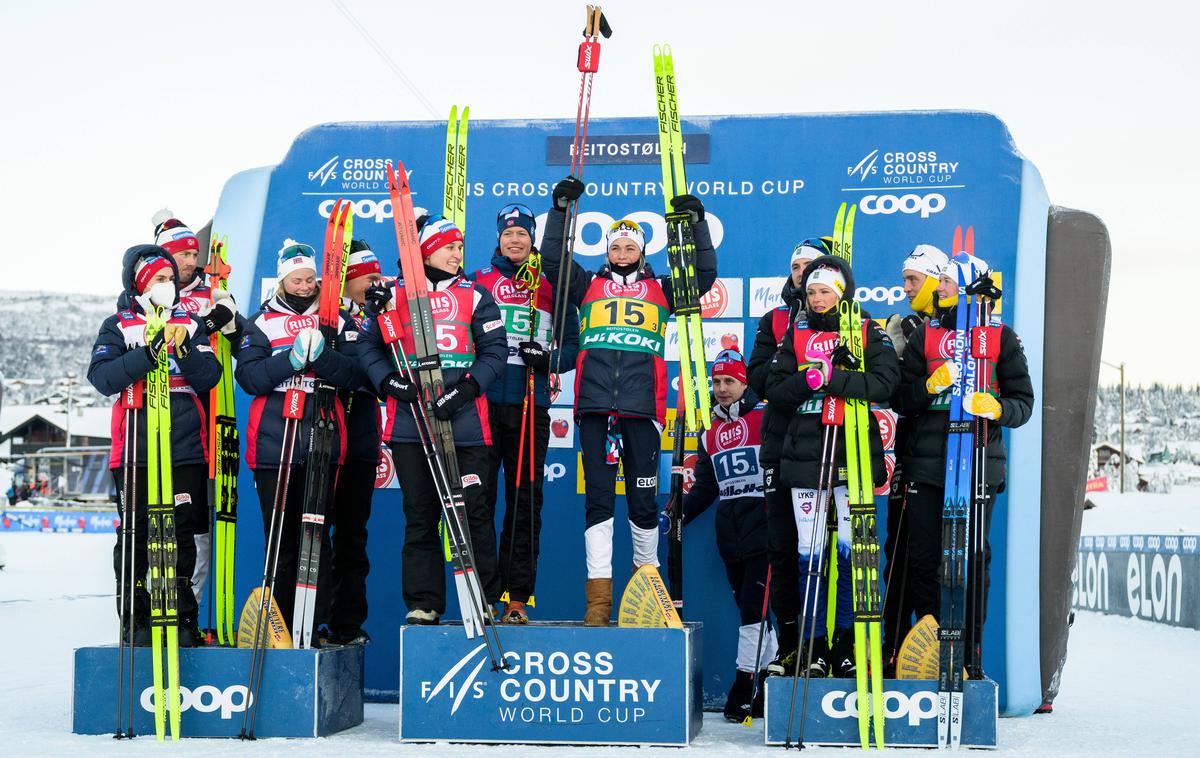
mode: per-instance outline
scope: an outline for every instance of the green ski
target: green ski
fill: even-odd
[[[147,376],[147,448],[149,591],[151,602],[151,624],[156,738],[165,741],[168,716],[172,740],[179,740],[181,706],[179,684],[176,561],[175,511],[171,472],[171,416],[169,390],[169,357],[165,345],[159,355],[157,365]],[[147,315],[146,344],[167,325],[161,309],[155,307]]]
[[[678,336],[680,372],[687,431],[694,432],[701,427],[708,429],[711,424],[711,411],[700,303],[701,298],[695,268],[695,248],[689,213],[674,212],[671,203],[673,197],[689,193],[685,175],[684,148],[676,96],[676,82],[670,45],[655,45],[653,49],[660,148],[667,236],[667,249]]]

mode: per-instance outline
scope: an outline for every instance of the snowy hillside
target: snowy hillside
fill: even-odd
[[[1136,486],[1139,476],[1147,481],[1151,492],[1169,492],[1178,485],[1200,486],[1200,387],[1169,386],[1155,384],[1148,387],[1127,388],[1125,402],[1125,426],[1126,454],[1135,458],[1127,472],[1126,487],[1131,490]],[[1118,447],[1120,438],[1120,388],[1101,386],[1098,393],[1092,444],[1107,443]],[[1100,469],[1093,475],[1110,474],[1110,487],[1116,488],[1116,480],[1112,473]]]
[[[76,391],[76,402],[99,402],[99,397],[85,380],[90,351],[101,321],[114,312],[115,296],[106,296],[18,291],[0,291],[0,370],[4,377],[4,403],[14,405],[32,403],[52,393],[58,380],[73,371],[81,382]]]

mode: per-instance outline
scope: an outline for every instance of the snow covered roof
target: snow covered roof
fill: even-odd
[[[37,416],[49,423],[63,430],[67,429],[67,412],[63,407],[43,405],[22,405],[4,406],[0,411],[0,438],[6,437],[10,432]],[[70,420],[70,429],[72,436],[84,436],[105,439],[110,439],[112,434],[110,425],[111,409],[102,407],[75,407]]]
[[[1138,463],[1145,463],[1142,453],[1141,446],[1133,445],[1129,445],[1125,455]],[[1108,448],[1112,450],[1116,453],[1121,451],[1121,445],[1110,441],[1104,440],[1092,446],[1093,453],[1103,448]]]

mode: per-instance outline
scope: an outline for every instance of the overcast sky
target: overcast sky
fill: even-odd
[[[579,77],[573,64],[585,4],[570,2],[410,2],[302,0],[291,2],[3,2],[0,6],[0,143],[5,151],[0,196],[4,233],[0,288],[109,293],[117,288],[115,260],[128,245],[148,240],[150,214],[166,204],[197,228],[210,219],[225,179],[242,169],[278,163],[297,134],[314,124],[336,121],[443,118],[451,102],[470,102],[472,114],[488,118],[572,116]],[[613,0],[603,5],[616,33],[606,42],[591,111],[597,116],[645,116],[650,44],[668,40],[688,68],[680,83],[680,100],[693,115],[919,109],[979,109],[995,113],[1007,123],[1020,150],[1039,167],[1053,203],[1095,212],[1107,223],[1114,251],[1104,358],[1129,363],[1130,381],[1200,382],[1200,354],[1188,338],[1199,267],[1194,227],[1200,158],[1184,134],[1196,132],[1200,56],[1195,39],[1197,14],[1194,3],[1126,2],[672,2]],[[375,52],[338,5],[365,27],[436,111],[432,114]],[[1115,382],[1116,373],[1104,368],[1101,381]]]

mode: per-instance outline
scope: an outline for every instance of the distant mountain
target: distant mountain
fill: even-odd
[[[85,380],[91,348],[102,320],[115,311],[116,294],[111,296],[0,290],[0,367],[4,380],[4,404],[30,404],[55,393],[57,382],[73,371],[80,382],[74,393],[76,400],[85,404],[101,402],[101,398]]]

